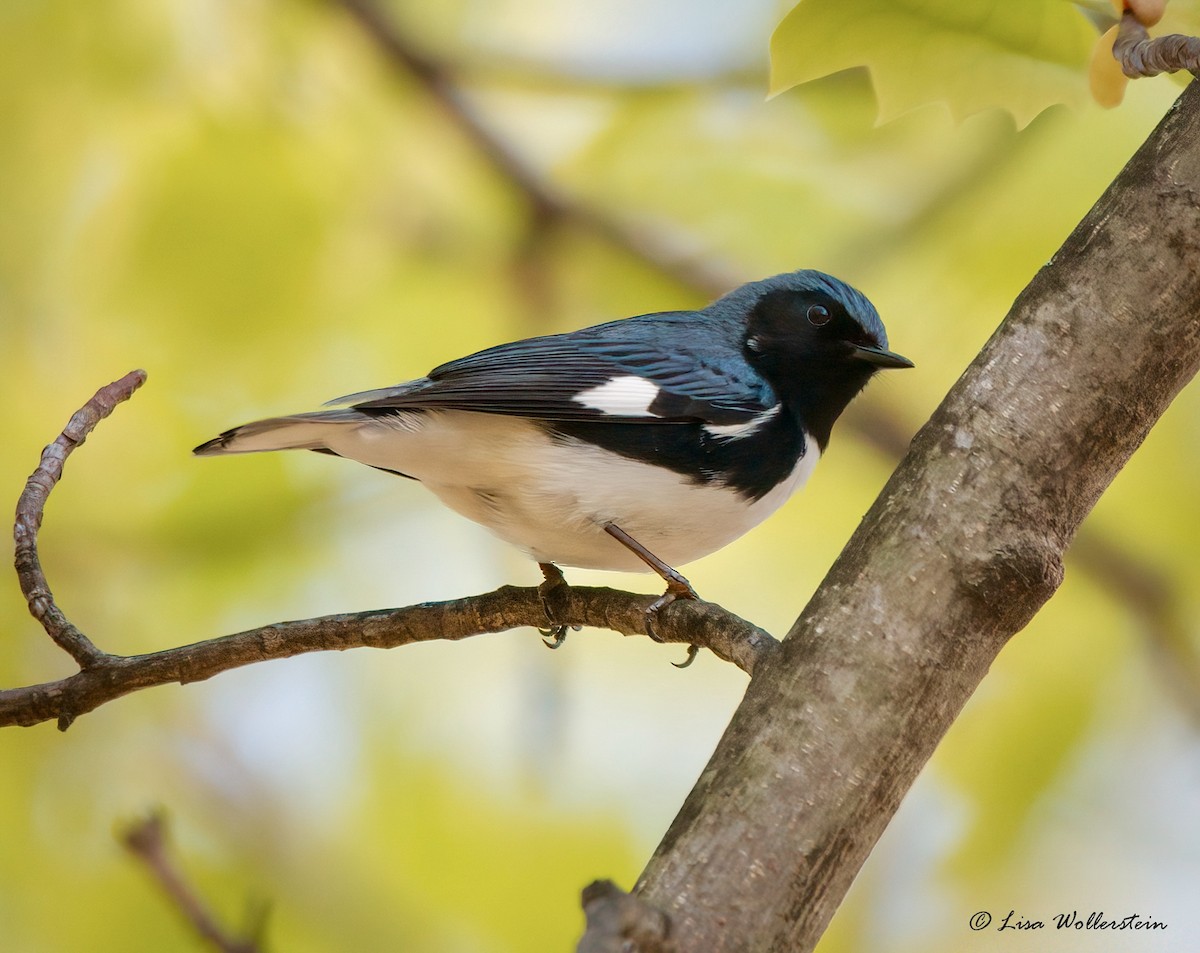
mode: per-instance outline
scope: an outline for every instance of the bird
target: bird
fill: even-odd
[[[549,590],[565,582],[560,567],[656,572],[667,590],[647,608],[647,632],[654,637],[657,614],[674,600],[700,598],[677,568],[719,550],[763,521],[805,484],[828,445],[835,420],[878,371],[913,367],[913,362],[890,350],[884,325],[871,301],[847,282],[808,268],[746,283],[701,309],[647,313],[578,330],[503,343],[438,366],[421,378],[328,401],[324,410],[267,418],[232,428],[195,448],[198,456],[299,449],[334,455],[420,482],[451,509],[481,525],[536,560],[543,572],[543,604]],[[552,648],[562,643],[567,628],[556,624],[546,631]]]

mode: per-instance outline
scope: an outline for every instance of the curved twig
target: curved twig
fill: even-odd
[[[1195,75],[1200,69],[1200,38],[1176,34],[1151,39],[1146,28],[1131,11],[1126,10],[1121,19],[1119,31],[1113,46],[1113,54],[1120,64],[1125,75],[1131,79],[1154,76],[1166,72],[1190,71]]]
[[[63,461],[91,430],[145,381],[145,372],[136,371],[101,389],[71,419],[61,435],[45,450],[18,503],[15,530],[17,572],[31,611],[54,640],[80,664],[80,672],[58,681],[0,691],[0,726],[27,726],[54,719],[64,731],[76,717],[120,696],[156,685],[195,682],[250,663],[311,652],[361,647],[390,648],[422,641],[455,640],[525,626],[546,625],[548,609],[557,623],[611,629],[626,635],[646,635],[646,610],[655,597],[602,588],[558,586],[545,595],[537,589],[506,586],[486,594],[449,601],[283,622],[175,648],[132,657],[104,653],[68,621],[56,604],[37,557],[37,535],[49,493],[61,476]],[[656,621],[655,636],[663,641],[702,646],[752,675],[757,663],[779,645],[771,635],[715,604],[685,600],[668,607]]]
[[[61,478],[66,459],[84,441],[97,424],[111,413],[118,404],[128,399],[146,381],[146,372],[135,370],[118,380],[100,389],[70,420],[59,436],[44,449],[37,467],[28,479],[17,504],[14,526],[15,555],[14,560],[20,586],[32,615],[41,623],[51,638],[85,670],[102,662],[106,657],[83,633],[70,623],[55,602],[41,566],[37,548],[37,535],[49,493]]]

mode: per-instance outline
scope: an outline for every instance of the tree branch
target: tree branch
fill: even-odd
[[[1124,542],[1102,529],[1085,524],[1075,538],[1067,555],[1067,566],[1076,568],[1094,580],[1122,610],[1128,611],[1139,625],[1150,660],[1180,711],[1200,727],[1200,658],[1192,642],[1189,622],[1179,587],[1164,571],[1132,552]],[[892,461],[902,458],[910,444],[908,434],[894,417],[885,413],[860,414],[852,407],[850,411],[858,432],[869,445]]]
[[[136,370],[99,390],[87,404],[74,414],[60,435],[44,449],[37,467],[28,479],[17,504],[14,525],[14,561],[19,583],[31,613],[43,626],[52,639],[85,670],[101,662],[106,657],[88,638],[69,622],[57,607],[41,566],[37,550],[37,536],[47,498],[61,477],[67,459],[74,449],[81,445],[99,422],[110,414],[118,404],[128,399],[147,379],[144,371]]]
[[[141,861],[172,903],[180,912],[201,938],[222,953],[260,953],[261,947],[259,939],[263,930],[263,918],[261,914],[253,918],[255,922],[244,937],[234,937],[224,929],[183,875],[169,855],[166,842],[166,819],[162,813],[154,813],[127,828],[121,835],[121,842],[132,855]]]
[[[1194,74],[1200,71],[1200,38],[1175,34],[1152,39],[1133,11],[1127,9],[1122,15],[1117,36],[1113,45],[1113,55],[1121,65],[1123,73],[1131,79],[1155,76],[1165,72],[1189,71]]]
[[[639,881],[635,893],[669,916],[680,951],[811,950],[904,794],[1005,643],[1029,621],[1062,581],[1062,553],[1099,496],[1200,364],[1200,88],[1193,83],[1062,248],[1020,296],[1007,318],[917,437],[905,459],[778,651],[759,669],[713,757]]]
[[[145,373],[137,370],[102,388],[71,419],[61,435],[46,448],[18,503],[15,525],[17,573],[31,611],[58,645],[76,659],[81,671],[62,680],[0,691],[0,726],[29,726],[56,718],[62,731],[77,717],[129,692],[160,685],[201,681],[228,670],[256,662],[311,652],[365,647],[392,648],[416,642],[460,639],[525,626],[543,626],[552,618],[558,624],[608,628],[627,635],[647,635],[645,610],[655,597],[602,588],[558,586],[543,596],[539,589],[506,586],[486,594],[448,601],[282,622],[223,637],[143,655],[125,656],[104,653],[66,619],[54,600],[38,558],[37,535],[49,494],[61,476],[64,460],[119,403],[127,399],[145,381]],[[662,641],[701,646],[750,673],[779,644],[772,636],[715,604],[681,599],[661,612],[654,633]]]
[[[130,692],[161,685],[193,683],[248,664],[307,653],[365,647],[387,649],[419,642],[462,639],[527,626],[546,625],[547,617],[537,589],[505,586],[489,593],[455,600],[281,622],[188,645],[136,656],[102,654],[90,667],[59,681],[0,691],[0,726],[29,726],[56,718],[63,731],[79,716]],[[778,643],[771,635],[713,603],[682,601],[665,609],[654,633],[666,642],[700,645],[750,674]],[[604,588],[561,586],[551,597],[556,619],[564,624],[611,629],[626,635],[645,635],[645,610],[655,597]]]
[[[1179,155],[1179,112],[1117,183],[1135,197],[1126,201],[1115,186],[1019,302],[1013,313],[916,443],[824,586],[777,653],[765,633],[733,638],[726,652],[747,671],[757,672],[744,705],[644,876],[638,891],[682,926],[679,950],[761,949],[756,937],[783,937],[788,949],[809,949],[925,758],[1011,633],[1053,592],[1061,573],[1059,557],[1081,518],[1197,364],[1195,161]],[[96,422],[65,440],[18,507],[18,572],[32,612],[82,670],[61,682],[0,692],[0,724],[30,724],[56,717],[65,728],[79,713],[147,685],[196,680],[248,662],[321,649],[466,637],[472,613],[491,613],[513,625],[545,622],[535,589],[502,589],[467,600],[280,624],[165,652],[131,658],[105,655],[58,613],[32,547],[46,498],[65,459]],[[517,164],[495,163],[529,198],[533,219],[570,218],[693,286],[720,291],[733,282],[705,268],[671,264],[671,255],[546,188],[454,95],[447,73],[408,65],[492,162],[501,149]],[[650,599],[606,590],[569,590],[582,603],[555,618],[643,632],[641,610]],[[684,602],[671,607],[662,627],[672,641],[707,644],[697,631],[676,631],[687,613],[745,636],[745,622]],[[712,878],[744,873],[748,888],[770,904],[733,902],[731,916],[713,891]],[[428,634],[425,611],[464,635]],[[802,756],[780,774],[775,754]],[[372,10],[367,0],[339,0],[348,10]],[[781,812],[755,815],[755,805],[775,803]],[[1151,309],[1154,322],[1131,320]]]

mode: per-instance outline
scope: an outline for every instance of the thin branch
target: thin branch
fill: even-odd
[[[145,379],[145,372],[137,371],[103,388],[74,415],[61,436],[47,448],[18,505],[16,525],[18,575],[34,616],[42,621],[51,637],[79,663],[80,672],[58,681],[0,691],[0,726],[28,726],[55,719],[63,731],[79,716],[130,692],[163,684],[196,682],[247,664],[305,653],[361,647],[390,648],[422,641],[454,640],[526,626],[544,626],[551,616],[555,623],[612,629],[626,635],[647,635],[645,611],[655,597],[602,588],[559,586],[543,596],[539,589],[507,586],[482,595],[455,600],[278,623],[185,646],[137,656],[104,653],[67,620],[57,605],[38,561],[37,536],[50,492],[61,476],[63,460],[118,403],[129,398]],[[682,600],[662,611],[653,635],[661,640],[705,647],[752,675],[758,663],[779,645],[772,636],[713,603]]]
[[[1113,54],[1120,64],[1125,75],[1131,79],[1154,76],[1166,72],[1190,71],[1195,75],[1200,69],[1200,38],[1176,34],[1151,39],[1148,32],[1132,11],[1126,10],[1121,19],[1117,37],[1113,46]]]
[[[194,889],[189,884],[169,855],[166,842],[166,821],[162,813],[154,813],[125,829],[121,836],[121,842],[131,854],[142,862],[169,899],[202,938],[222,953],[260,953],[261,947],[258,938],[262,931],[262,916],[256,917],[258,921],[245,937],[235,937],[225,930]]]
[[[64,731],[77,717],[128,693],[154,686],[197,682],[248,664],[307,653],[365,647],[387,649],[419,642],[442,640],[456,641],[479,635],[546,624],[547,618],[538,589],[506,586],[489,593],[444,602],[424,603],[403,608],[373,610],[277,623],[184,646],[136,656],[102,655],[98,662],[65,679],[33,686],[0,690],[0,727],[11,725],[28,726],[55,719]],[[665,609],[654,631],[663,641],[702,646],[749,673],[779,644],[772,636],[715,604],[682,600]],[[655,597],[602,588],[561,586],[552,593],[555,620],[565,624],[611,629],[625,635],[645,635],[645,610]]]
[[[69,621],[57,606],[42,569],[37,548],[37,536],[47,498],[61,477],[67,457],[84,442],[96,425],[113,411],[118,404],[128,399],[147,379],[144,371],[136,370],[99,390],[70,420],[59,436],[44,449],[37,467],[29,478],[17,504],[14,526],[15,566],[20,586],[32,615],[41,623],[51,638],[85,670],[104,661],[106,655]]]

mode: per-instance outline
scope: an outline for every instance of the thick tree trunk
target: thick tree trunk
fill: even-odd
[[[748,691],[710,762],[645,871],[635,892],[672,918],[671,937],[680,953],[811,951],[900,801],[1003,645],[1037,612],[1062,581],[1062,554],[1083,518],[1200,364],[1200,83],[1192,85],[1095,207],[1016,302],[1006,320],[915,439],[907,456],[779,650],[757,668]]]

